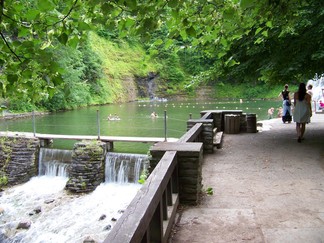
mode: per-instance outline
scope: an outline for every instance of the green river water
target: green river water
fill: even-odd
[[[204,110],[242,110],[243,113],[255,113],[257,116],[257,121],[268,119],[267,114],[267,110],[271,107],[277,108],[281,106],[281,101],[258,100],[252,101],[243,101],[241,104],[239,100],[227,101],[216,100],[210,101],[201,101],[187,100],[189,101],[145,102],[136,102],[89,107],[65,112],[59,112],[48,115],[40,116],[35,116],[35,127],[36,133],[79,135],[98,135],[98,132],[102,136],[160,137],[176,138],[181,137],[186,130],[186,123],[191,113],[194,120],[200,117],[200,112]],[[33,117],[28,118],[11,120],[2,120],[0,123],[0,131],[34,132]],[[152,144],[136,143],[114,143],[114,151],[128,153],[146,153]],[[71,149],[76,141],[54,140],[53,148]],[[117,121],[107,121],[108,114],[117,114],[121,119]],[[157,112],[158,118],[151,118],[151,112]],[[164,115],[165,111],[167,117],[165,122]]]

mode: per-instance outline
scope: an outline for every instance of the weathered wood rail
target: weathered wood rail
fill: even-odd
[[[8,132],[0,131],[0,136],[14,136],[35,137],[41,139],[48,140],[53,139],[74,140],[96,140],[107,141],[128,142],[134,142],[151,143],[164,142],[166,138],[158,137],[139,137],[117,136],[105,136],[83,135],[74,135],[52,134],[46,134],[22,132]],[[178,139],[174,138],[167,138],[167,141],[175,141]]]
[[[9,131],[5,132],[0,130],[0,136],[9,136],[13,137],[16,136],[20,136],[30,138],[37,138],[41,140],[41,145],[44,146],[50,144],[50,141],[55,139],[68,140],[75,140],[79,141],[84,140],[99,140],[107,143],[109,147],[109,151],[113,149],[113,142],[131,142],[150,143],[167,142],[165,141],[173,142],[178,140],[177,138],[173,138],[151,137],[139,137],[117,136],[105,136],[83,135],[74,135],[52,134],[46,134],[26,132],[13,132]]]

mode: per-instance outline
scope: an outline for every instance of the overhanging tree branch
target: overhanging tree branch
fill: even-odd
[[[0,35],[3,40],[10,51],[21,63],[22,61],[19,57],[12,49],[6,39],[2,32],[0,30]]]
[[[79,0],[75,0],[73,4],[66,15],[60,20],[53,24],[54,25],[55,25],[62,22],[67,18],[68,18],[68,17],[71,13],[75,7],[78,1]]]

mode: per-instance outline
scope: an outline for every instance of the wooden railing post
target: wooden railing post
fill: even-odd
[[[162,203],[160,202],[157,207],[155,211],[152,219],[150,225],[149,229],[150,233],[150,241],[148,242],[162,242],[163,230],[163,214]]]
[[[100,140],[100,123],[99,110],[97,110],[97,120],[98,134],[98,140]]]
[[[34,138],[36,134],[36,130],[35,119],[35,113],[33,110],[32,114],[33,122],[33,130]]]
[[[164,112],[164,127],[165,137],[164,135],[165,139],[164,141],[166,142],[167,140],[167,124],[166,120],[167,116],[166,113],[166,109]]]
[[[167,202],[167,206],[172,206],[172,202],[173,204],[172,199],[172,180],[170,180],[166,189]]]

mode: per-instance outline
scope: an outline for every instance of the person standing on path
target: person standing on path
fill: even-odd
[[[300,143],[303,138],[305,131],[306,127],[306,123],[310,122],[310,118],[312,115],[311,101],[311,97],[306,91],[306,87],[305,83],[301,83],[300,82],[298,91],[294,93],[294,107],[295,105],[293,117],[294,122],[296,122],[296,130],[298,139],[296,140]]]
[[[309,84],[307,87],[307,92],[311,97],[311,107],[313,102],[315,105],[314,107],[316,111],[316,104],[313,100],[313,93],[312,88],[313,88],[312,84]],[[313,110],[313,109],[314,108],[310,109]]]
[[[288,84],[285,84],[284,89],[281,93],[281,94],[283,101],[282,122],[283,120],[284,124],[287,120],[288,123],[290,123],[292,119],[291,118],[291,105],[290,94],[289,96],[290,91],[288,89]]]

